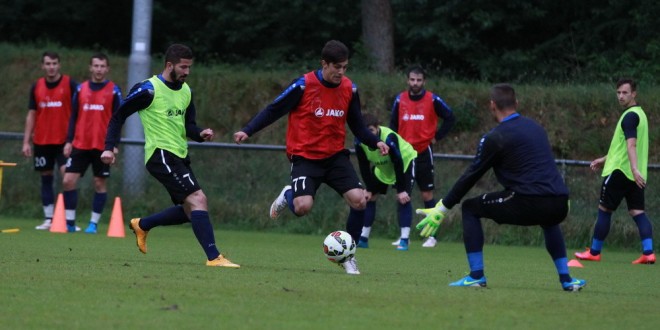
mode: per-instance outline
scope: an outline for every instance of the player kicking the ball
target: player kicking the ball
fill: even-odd
[[[382,155],[387,154],[389,147],[369,131],[363,122],[357,87],[344,75],[348,66],[349,50],[341,41],[331,40],[322,49],[321,69],[307,73],[295,80],[286,90],[234,135],[234,141],[239,144],[288,113],[288,126],[286,140],[287,153],[291,162],[291,183],[284,188],[272,204],[269,216],[274,219],[287,207],[298,216],[304,216],[311,211],[317,189],[324,183],[328,185],[341,195],[350,207],[359,210],[364,210],[366,206],[365,192],[349,159],[350,152],[344,147],[347,124],[358,139],[370,147],[380,150]],[[357,243],[359,239],[362,227],[362,219],[349,220],[346,229]],[[355,258],[352,258],[341,264],[349,275],[360,275]]]

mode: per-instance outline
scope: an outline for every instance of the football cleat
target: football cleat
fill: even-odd
[[[271,205],[269,215],[272,220],[277,219],[280,215],[283,210],[288,206],[287,201],[285,197],[285,192],[290,189],[291,189],[291,185],[286,185]]]
[[[449,286],[462,287],[486,287],[487,285],[486,277],[484,275],[483,277],[479,279],[474,279],[468,275],[455,282],[450,283]]]
[[[358,275],[361,273],[360,272],[357,265],[357,261],[355,257],[351,257],[343,263],[339,264],[340,266],[344,268],[347,274],[352,275]]]
[[[206,265],[207,266],[221,267],[232,268],[240,268],[240,265],[236,264],[232,262],[221,254],[215,259],[211,260],[207,260]]]
[[[649,254],[651,255],[642,255],[637,259],[632,262],[632,264],[654,264],[656,260],[655,254],[653,253]]]
[[[52,224],[52,220],[48,219],[46,219],[42,224],[35,227],[35,229],[40,230],[48,230],[50,229]]]
[[[437,242],[437,241],[432,235],[431,237],[427,237],[429,238],[423,243],[422,247],[424,247],[431,248],[436,246]]]
[[[562,287],[564,291],[575,292],[580,291],[585,285],[586,287],[586,281],[581,279],[573,278],[571,282],[564,282],[562,283]]]
[[[67,223],[66,228],[67,226],[67,232],[71,233],[80,232],[81,230],[81,228],[77,226],[73,225],[68,225]]]
[[[397,240],[392,242],[391,245],[396,246],[398,246],[400,243],[400,238],[398,239]]]
[[[90,222],[90,223],[86,229],[85,228],[85,233],[92,234],[97,234],[97,224],[92,222]]]
[[[368,241],[365,241],[361,239],[358,242],[357,247],[360,248],[369,248],[369,246]]]
[[[148,232],[141,229],[139,225],[140,218],[133,218],[129,223],[129,227],[134,233],[136,237],[136,243],[139,249],[143,254],[147,254],[147,249],[146,240]]]
[[[409,245],[408,241],[404,240],[400,240],[399,244],[396,248],[396,250],[401,251],[408,251],[409,249]]]
[[[600,261],[601,259],[601,254],[595,255],[591,254],[591,249],[586,247],[586,251],[582,252],[578,252],[574,253],[574,254],[576,258],[581,260],[596,261]]]

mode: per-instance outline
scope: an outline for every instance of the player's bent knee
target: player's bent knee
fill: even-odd
[[[350,207],[357,210],[364,210],[366,207],[366,200],[362,199],[363,200],[349,200],[348,202]]]
[[[186,202],[193,208],[191,209],[207,209],[207,198],[205,194],[204,194],[202,190],[199,190],[191,194],[186,198]]]
[[[311,205],[307,204],[302,204],[300,205],[296,205],[294,214],[299,217],[301,217],[307,215],[311,210]]]

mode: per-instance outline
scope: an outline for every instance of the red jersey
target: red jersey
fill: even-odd
[[[34,144],[42,145],[51,144],[63,144],[65,143],[69,119],[71,112],[71,97],[72,93],[70,85],[70,77],[67,75],[62,75],[60,82],[55,88],[49,89],[46,85],[46,81],[44,77],[38,79],[35,85],[34,92],[34,97],[36,104],[36,113],[33,140]]]
[[[91,149],[104,150],[106,133],[107,129],[113,110],[114,92],[115,84],[109,80],[101,90],[93,91],[89,85],[89,81],[86,81],[80,85],[80,89],[77,95],[78,99],[78,113],[72,145],[78,149],[89,150]]]
[[[416,101],[411,100],[408,91],[404,91],[400,95],[398,126],[398,134],[411,144],[418,153],[425,151],[431,143],[435,135],[438,123],[438,117],[435,111],[433,101],[433,94],[428,92],[420,100]]]
[[[296,108],[289,113],[286,141],[288,154],[301,156],[310,159],[322,159],[327,158],[343,150],[345,141],[347,113],[353,93],[353,84],[347,77],[343,77],[339,87],[331,88],[323,86],[314,72],[310,72],[304,75],[305,87],[302,98]]]

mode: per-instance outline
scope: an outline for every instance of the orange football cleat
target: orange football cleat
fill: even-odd
[[[129,224],[130,229],[135,233],[136,239],[136,243],[139,249],[139,251],[145,254],[147,253],[147,249],[146,240],[148,232],[148,231],[143,230],[139,225],[140,218],[132,218]]]
[[[591,254],[591,252],[590,248],[586,248],[586,251],[582,252],[577,252],[574,254],[576,258],[581,260],[596,261],[600,261],[601,257],[601,255],[600,254],[596,255]]]
[[[653,253],[649,255],[640,255],[642,256],[632,262],[632,264],[654,264],[656,260],[655,254]]]

